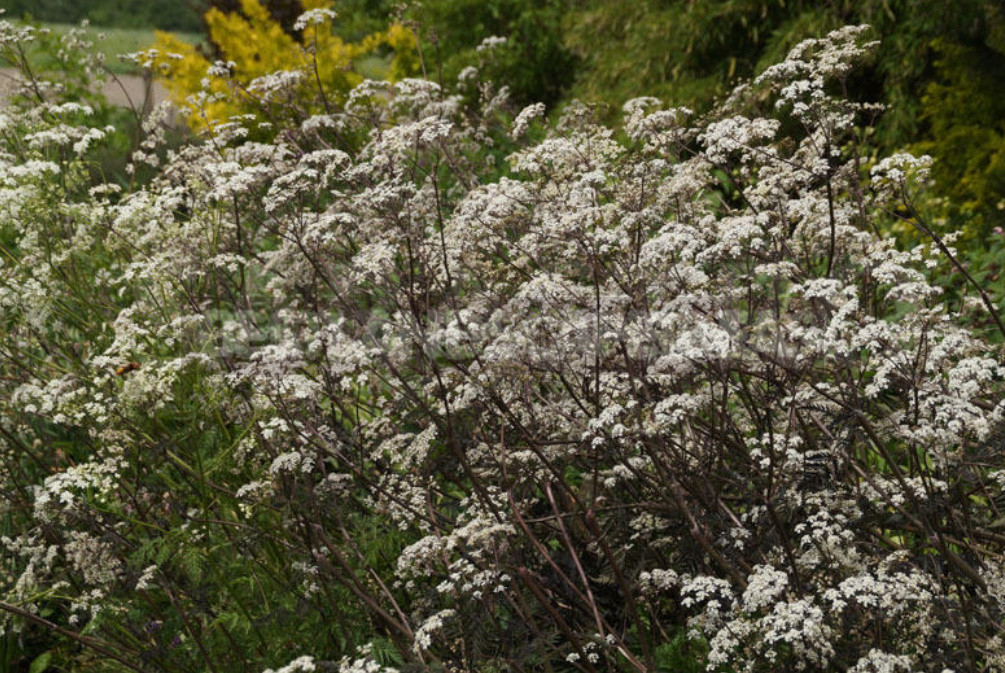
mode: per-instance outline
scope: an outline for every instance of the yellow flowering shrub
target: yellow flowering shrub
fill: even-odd
[[[171,33],[157,32],[153,62],[157,73],[177,104],[190,111],[188,121],[194,126],[227,119],[234,115],[261,112],[263,101],[258,92],[247,88],[257,78],[280,71],[301,71],[300,86],[316,90],[320,82],[328,104],[338,104],[351,89],[364,78],[355,68],[362,57],[389,51],[393,54],[380,75],[393,81],[416,74],[419,68],[414,33],[400,24],[393,24],[385,31],[369,35],[358,42],[346,42],[333,33],[331,3],[326,0],[301,0],[307,17],[299,40],[282,29],[259,0],[241,0],[241,12],[225,13],[213,7],[205,15],[210,41],[219,51],[219,60],[227,64],[226,74],[211,66],[211,62],[193,46],[182,41]],[[199,105],[198,115],[187,102],[189,97],[203,91],[212,95]]]

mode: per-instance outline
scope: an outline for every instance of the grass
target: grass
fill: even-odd
[[[111,71],[117,74],[127,74],[135,72],[136,68],[132,63],[118,58],[119,54],[139,51],[149,47],[155,42],[154,29],[132,29],[91,26],[88,37],[95,42],[95,51],[105,55],[105,61]],[[50,29],[54,35],[61,36],[76,26],[75,24],[39,23],[39,27]],[[203,37],[196,33],[175,33],[179,38],[188,43],[196,45],[203,41]],[[47,65],[51,58],[37,51],[30,56],[35,64],[43,67]]]

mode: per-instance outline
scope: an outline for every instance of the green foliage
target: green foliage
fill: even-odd
[[[419,26],[426,43],[430,77],[453,81],[462,68],[477,61],[476,49],[483,39],[491,36],[506,37],[508,41],[495,55],[487,74],[496,81],[509,86],[516,100],[521,103],[543,102],[552,106],[572,82],[577,60],[564,44],[561,24],[566,8],[565,0],[425,0],[411,9],[410,16]]]
[[[48,669],[53,657],[51,651],[47,651],[34,658],[28,668],[28,673],[44,673]]]
[[[344,39],[348,41],[358,41],[367,35],[385,29],[389,20],[397,19],[399,3],[394,0],[340,0],[337,5],[336,31]]]
[[[705,669],[704,659],[708,648],[701,642],[688,638],[686,629],[680,629],[666,642],[657,647],[654,658],[658,671],[668,673],[702,673]]]
[[[160,0],[153,2],[146,0],[6,0],[3,4],[8,16],[15,17],[30,16],[36,20],[61,23],[75,23],[87,18],[97,25],[127,28],[157,29],[192,32],[200,29],[200,16],[186,0]]]
[[[927,86],[924,97],[922,118],[926,125],[925,139],[916,144],[916,151],[930,154],[934,157],[933,172],[939,194],[945,197],[941,215],[946,228],[965,230],[977,243],[992,233],[993,227],[1005,225],[1005,99],[995,94],[1005,90],[1005,54],[983,46],[968,47],[939,41],[936,45],[940,56],[936,63],[937,78]]]
[[[584,62],[572,94],[588,99],[606,101],[616,108],[627,99],[640,95],[653,95],[681,104],[707,108],[715,97],[723,93],[731,80],[752,74],[762,52],[778,52],[773,40],[775,30],[798,15],[801,3],[792,5],[766,0],[707,0],[700,2],[663,1],[659,2],[624,3],[605,0],[594,0],[573,12],[567,22],[567,41]]]

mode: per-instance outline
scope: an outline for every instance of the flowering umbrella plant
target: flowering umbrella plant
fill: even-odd
[[[867,163],[861,129],[874,108],[842,98],[842,85],[874,47],[862,26],[806,41],[704,117],[648,98],[627,103],[620,128],[602,126],[589,106],[573,103],[545,124],[541,105],[513,111],[505,93],[468,70],[455,88],[419,79],[360,83],[336,109],[303,104],[262,135],[257,117],[213,121],[185,142],[171,142],[157,114],[145,120],[131,183],[102,182],[87,171],[89,149],[106,132],[88,124],[88,108],[27,92],[0,113],[0,320],[0,483],[5,521],[0,592],[4,637],[37,638],[99,670],[182,671],[578,670],[869,671],[987,671],[1005,668],[1005,546],[1002,369],[997,304],[968,276],[970,295],[950,304],[930,278],[930,268],[946,260],[965,276],[949,237],[936,237],[912,205],[930,162],[903,154]],[[917,226],[931,244],[901,251],[875,229],[891,218]],[[3,49],[15,49],[31,35],[2,23]]]

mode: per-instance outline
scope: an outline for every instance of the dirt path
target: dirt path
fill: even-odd
[[[102,88],[102,92],[110,103],[124,107],[132,107],[142,110],[148,110],[162,101],[169,99],[168,93],[160,83],[147,81],[143,77],[134,75],[118,75],[107,82]],[[0,106],[5,101],[7,94],[18,75],[16,70],[8,68],[0,68]]]

